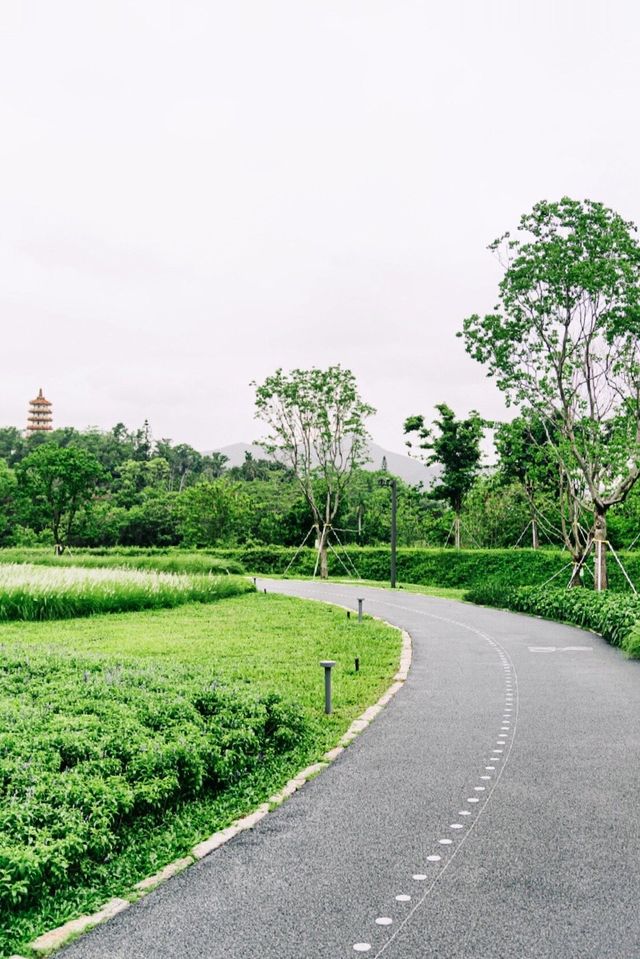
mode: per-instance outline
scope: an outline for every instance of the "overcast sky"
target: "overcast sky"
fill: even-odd
[[[1,328],[0,425],[25,426],[27,403],[41,385],[54,404],[55,425],[138,426],[148,417],[154,434],[208,449],[259,436],[250,384],[276,369],[340,363],[355,371],[364,397],[379,410],[370,427],[376,442],[401,452],[403,419],[445,400],[461,415],[474,407],[489,417],[504,413],[500,396],[454,335],[466,315],[492,307],[501,270],[486,246],[541,198],[591,197],[640,222],[639,138],[638,134],[640,7],[634,0],[437,0],[0,0],[0,318]]]

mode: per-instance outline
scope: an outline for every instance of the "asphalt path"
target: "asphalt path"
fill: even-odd
[[[119,915],[63,950],[64,959],[338,959],[359,955],[401,959],[640,959],[640,663],[629,661],[594,634],[528,617],[405,592],[342,585],[262,581],[260,588],[357,607],[357,596],[365,598],[365,611],[407,629],[413,637],[413,664],[405,686],[372,725],[326,770],[265,819]]]

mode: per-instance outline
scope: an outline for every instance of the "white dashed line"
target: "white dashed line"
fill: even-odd
[[[496,763],[504,758],[504,763],[496,775],[495,780],[490,786],[474,786],[474,791],[485,792],[489,788],[487,795],[481,797],[485,804],[476,811],[477,815],[465,833],[459,837],[460,841],[440,869],[435,871],[431,880],[424,892],[416,901],[385,942],[380,945],[375,952],[373,959],[379,959],[387,950],[438,882],[478,822],[499,781],[513,746],[513,738],[507,747],[506,756],[502,756],[509,734],[514,738],[517,724],[517,708],[513,732],[509,729],[514,697],[511,683],[517,684],[516,672],[505,650],[501,648],[497,642],[479,630],[464,623],[418,610],[410,610],[423,616],[457,626],[476,634],[494,648],[499,650],[499,657],[505,673],[505,703],[498,741],[499,748],[494,748],[487,762]],[[355,951],[368,952],[372,945],[366,943],[356,943],[353,947]],[[374,921],[379,925],[390,926],[393,921],[390,917],[380,917]],[[406,608],[396,603],[381,602],[381,605],[399,609],[406,613]],[[433,854],[426,857],[428,862],[440,862],[441,856]],[[400,902],[410,902],[411,896],[399,895],[394,898]],[[414,874],[412,878],[417,881],[425,881],[428,877],[424,874]],[[472,804],[480,803],[480,798],[472,796],[467,798],[466,802]],[[449,829],[464,829],[463,823],[454,823],[449,825]],[[452,839],[439,839],[439,845],[452,845]],[[458,816],[470,816],[471,812],[465,809],[459,811]],[[485,770],[493,772],[497,768],[493,765],[486,765]],[[478,777],[484,781],[490,781],[492,777],[484,776]]]

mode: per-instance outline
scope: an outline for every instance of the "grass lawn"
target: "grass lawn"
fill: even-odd
[[[162,706],[162,689],[175,698],[214,688],[262,698],[276,692],[304,722],[306,738],[254,765],[250,771],[220,791],[200,791],[194,798],[174,803],[160,815],[140,815],[117,833],[113,850],[75,881],[71,872],[53,893],[50,889],[13,909],[0,909],[0,955],[28,954],[27,943],[41,932],[101,906],[110,896],[129,896],[134,883],[187,852],[197,842],[263,802],[300,768],[321,757],[355,718],[387,688],[398,665],[401,634],[367,617],[361,625],[338,608],[261,592],[227,599],[211,605],[191,604],[172,609],[108,615],[52,622],[16,622],[0,624],[0,657],[4,657],[5,699],[0,681],[0,707],[15,725],[13,751],[18,734],[24,737],[25,757],[30,753],[29,716],[37,714],[39,724],[31,741],[51,732],[44,727],[55,722],[55,736],[70,735],[88,721],[81,704],[63,701],[51,711],[46,688],[56,689],[45,673],[51,663],[71,689],[107,689],[102,680],[119,683],[118,677],[129,677],[130,686],[120,691],[117,709],[128,707],[149,678],[150,689],[142,689],[144,713]],[[323,711],[323,672],[318,661],[334,658],[334,715],[326,717]],[[0,881],[4,852],[11,847],[11,819],[4,813],[0,794]],[[26,663],[36,680],[23,690],[14,663]],[[45,689],[37,703],[37,682]],[[356,655],[361,661],[359,673],[353,668]],[[0,771],[6,758],[0,747]],[[60,770],[56,764],[53,773],[60,779]]]

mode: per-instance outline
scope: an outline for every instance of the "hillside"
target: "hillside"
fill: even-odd
[[[386,456],[387,470],[411,485],[422,483],[427,487],[435,474],[434,468],[427,467],[417,460],[385,449],[372,442],[369,447],[370,462],[364,467],[369,470],[376,470],[381,468],[383,460]],[[255,458],[268,458],[259,445],[240,442],[219,448],[215,451],[228,457],[228,466],[238,466],[242,464],[246,453],[250,452]]]

